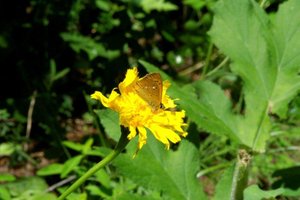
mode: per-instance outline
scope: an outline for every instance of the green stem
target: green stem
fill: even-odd
[[[206,77],[210,76],[215,73],[222,67],[226,64],[229,59],[229,57],[226,57],[218,66],[206,74]]]
[[[266,2],[266,0],[262,0],[260,3],[260,7],[263,8]]]
[[[205,64],[201,75],[203,80],[204,78],[205,80],[206,73],[207,73],[210,62],[212,52],[213,48],[213,44],[211,41],[210,43],[207,54],[205,61]]]
[[[225,164],[221,164],[211,167],[207,168],[203,170],[199,171],[199,173],[197,173],[197,176],[198,178],[209,173],[222,169],[228,167],[232,165],[232,163],[223,163]]]
[[[232,187],[231,192],[231,200],[242,200],[243,198],[243,192],[246,187],[247,187],[248,177],[248,172],[251,159],[251,155],[245,150],[244,149],[240,149],[238,153],[238,156],[236,165],[234,170]]]
[[[65,191],[58,197],[58,200],[62,200],[64,199],[71,193],[75,190],[81,185],[90,177],[100,169],[108,164],[115,158],[119,155],[128,143],[130,141],[127,139],[127,135],[128,135],[125,130],[125,128],[122,128],[122,133],[118,143],[114,150],[109,154],[102,160],[91,168]]]

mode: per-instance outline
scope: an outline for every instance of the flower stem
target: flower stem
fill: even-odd
[[[82,176],[66,190],[59,196],[57,200],[62,200],[75,190],[81,185],[90,177],[100,169],[108,164],[115,158],[119,155],[128,143],[129,141],[127,138],[128,133],[126,133],[125,128],[122,128],[122,133],[118,143],[113,151],[109,154],[103,159],[98,163],[91,168]]]

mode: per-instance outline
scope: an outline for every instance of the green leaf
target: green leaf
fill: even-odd
[[[1,34],[0,37],[0,48],[6,48],[10,45],[8,45],[8,41],[6,37],[5,39],[5,36]]]
[[[37,175],[42,176],[46,176],[50,175],[59,174],[62,172],[63,166],[62,164],[54,163],[52,164],[51,164],[38,170],[37,173]]]
[[[282,189],[284,188],[279,188],[275,190],[264,191],[260,189],[257,185],[252,185],[248,187],[247,187],[244,192],[244,200],[259,200],[273,198],[275,199],[278,195],[282,194],[284,190]]]
[[[270,102],[271,108],[274,113],[278,114],[282,117],[286,116],[287,107],[292,98],[299,92],[300,88],[300,75],[299,77],[300,65],[300,20],[295,20],[300,18],[300,13],[298,12],[300,8],[300,2],[296,0],[291,0],[281,5],[275,19],[274,23],[275,25],[273,30],[274,32],[275,43],[278,57],[276,62],[277,68],[277,77],[274,87],[272,95]]]
[[[63,145],[69,148],[78,152],[81,152],[83,147],[83,145],[81,144],[70,141],[63,141]]]
[[[167,151],[159,141],[155,140],[153,136],[148,133],[147,143],[139,153],[135,159],[132,159],[133,152],[135,151],[136,145],[128,145],[133,147],[127,154],[121,155],[114,161],[114,165],[116,165],[117,169],[121,171],[123,175],[127,177],[144,187],[160,191],[169,198],[178,200],[183,199],[206,199],[196,175],[199,166],[199,162],[197,150],[189,141],[182,140],[176,152],[171,150]]]
[[[233,178],[234,174],[235,164],[230,167],[226,169],[226,170],[223,174],[221,179],[218,183],[216,188],[216,192],[214,198],[214,200],[232,199],[232,192]]]
[[[87,199],[87,194],[86,192],[82,192],[78,193],[73,192],[65,198],[67,199],[65,200],[87,200],[88,198]]]
[[[54,59],[50,59],[50,74],[49,74],[51,82],[52,82],[54,75],[55,77],[56,71],[56,63]]]
[[[100,148],[95,147],[91,150],[87,151],[85,155],[94,156],[100,157],[104,157],[108,154],[106,153],[104,153],[100,150],[101,146]]]
[[[12,143],[3,143],[1,144],[0,145],[0,156],[8,156],[12,154],[16,149],[16,145],[15,145]]]
[[[90,194],[94,196],[98,196],[103,198],[106,199],[110,197],[110,196],[103,191],[99,186],[90,184],[86,186],[85,189],[88,190]]]
[[[175,99],[179,99],[175,104],[179,104],[180,108],[185,110],[189,119],[195,122],[201,127],[207,131],[211,132],[215,134],[224,135],[224,134],[231,138],[232,140],[240,142],[242,139],[238,137],[238,131],[236,125],[238,122],[238,118],[232,113],[231,108],[232,106],[230,100],[225,96],[223,91],[215,84],[208,81],[198,81],[192,84],[186,85],[182,87],[178,85],[173,81],[167,75],[162,72],[157,71],[159,70],[152,65],[144,61],[140,61],[147,70],[151,72],[158,72],[161,74],[163,79],[167,79],[171,82],[171,86],[168,90],[167,93],[171,98]]]
[[[15,176],[8,173],[1,173],[0,176],[0,182],[4,182],[2,181],[8,182],[16,180],[16,177]]]
[[[35,193],[37,194],[31,195],[33,194],[29,192],[28,197],[23,199],[27,199],[31,198],[33,200],[42,200],[40,199],[47,200],[56,200],[57,198],[54,194],[50,193],[40,192]]]
[[[261,152],[265,152],[265,142],[269,137],[269,133],[271,129],[268,113],[272,112],[284,117],[284,111],[286,111],[288,102],[296,95],[300,87],[300,78],[297,74],[300,66],[299,20],[289,20],[299,16],[300,1],[292,0],[284,4],[278,12],[275,18],[275,22],[274,27],[265,12],[258,5],[254,0],[223,0],[218,3],[215,12],[214,22],[210,34],[215,44],[227,55],[232,59],[232,63],[231,67],[232,71],[240,76],[244,82],[244,90],[246,106],[245,115],[240,117],[236,125],[237,129],[236,133],[243,143],[255,151]],[[285,26],[281,24],[289,24]],[[285,15],[284,19],[281,18]]]
[[[99,56],[105,58],[109,59],[113,59],[119,56],[120,52],[119,50],[109,50],[104,47],[104,45],[96,41],[89,37],[83,36],[76,33],[69,33],[65,32],[67,33],[62,33],[61,36],[65,41],[70,43],[71,48],[76,52],[79,53],[81,50],[85,52],[88,56],[90,60],[92,60]]]
[[[82,153],[86,155],[91,149],[92,146],[94,142],[93,138],[88,138],[84,145],[83,144]]]
[[[161,200],[161,198],[154,198],[148,194],[148,193],[144,195],[138,194],[133,194],[128,192],[126,193],[119,193],[115,195],[113,196],[115,197],[108,199],[111,200],[115,199],[122,200]]]
[[[236,116],[232,113],[231,108],[232,106],[229,100],[224,94],[220,87],[215,84],[208,81],[197,81],[190,85],[187,85],[183,87],[178,91],[180,96],[181,101],[179,101],[180,106],[185,110],[192,121],[196,122],[199,126],[208,131],[217,134],[222,135],[226,135],[230,138],[235,141],[240,141],[240,138],[237,137],[237,131],[236,126],[237,120]]]
[[[206,1],[192,0],[185,0],[182,2],[186,5],[189,5],[190,6],[197,11],[199,10],[206,5]]]
[[[173,3],[166,2],[163,0],[142,0],[140,3],[142,8],[143,8],[146,13],[148,13],[152,11],[152,10],[163,11],[169,11],[176,10],[178,9],[176,5],[172,4]]]
[[[101,122],[101,123],[104,127],[105,131],[108,136],[112,138],[116,141],[120,138],[121,132],[119,121],[118,113],[108,109],[103,109],[105,110],[97,110],[95,111],[99,118]]]
[[[70,71],[70,68],[66,68],[62,70],[57,73],[52,77],[52,81],[55,81],[59,79],[64,77],[65,75],[66,77],[66,73],[67,75]]]
[[[1,187],[0,185],[0,199],[3,200],[11,200],[10,194],[8,190],[4,187]]]
[[[109,11],[111,8],[110,2],[109,1],[97,0],[95,2],[95,5],[100,9],[104,11]]]
[[[79,156],[76,156],[67,160],[64,164],[63,167],[61,174],[61,178],[64,178],[79,165],[83,157],[82,155],[77,155]]]
[[[263,33],[267,32],[266,27],[268,21],[267,17],[255,2],[248,0],[235,1],[233,0],[224,0],[219,3],[215,11],[214,23],[210,33],[213,40],[220,49],[234,61],[231,67],[234,72],[240,75],[245,83],[244,89],[246,106],[245,118],[240,118],[239,123],[236,124],[238,130],[237,133],[244,144],[258,151],[264,151],[264,144],[268,136],[270,129],[268,121],[266,117],[268,102],[272,88],[272,84],[275,78],[275,71],[270,60],[270,51],[267,46],[267,42],[264,38]]]
[[[94,175],[101,184],[103,186],[107,188],[110,188],[111,184],[110,177],[104,169],[101,169],[97,171]]]
[[[31,194],[36,193],[45,193],[45,191],[48,187],[48,186],[45,181],[41,178],[37,177],[27,177],[29,178],[25,178],[14,181],[15,182],[10,182],[5,184],[1,184],[0,188],[6,188],[9,192],[12,197],[17,197],[22,195],[26,196],[26,192],[30,192]],[[25,199],[29,199],[27,198],[22,198]]]

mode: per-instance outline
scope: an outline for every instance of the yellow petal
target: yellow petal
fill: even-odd
[[[127,137],[128,139],[129,140],[130,140],[135,137],[137,132],[136,133],[136,128],[132,126],[130,126],[129,129],[130,132]]]
[[[119,84],[119,89],[121,93],[122,94],[127,92],[129,88],[128,88],[129,86],[137,81],[138,81],[139,77],[138,76],[138,72],[136,67],[132,68],[134,69],[128,69],[126,73],[125,79]]]
[[[166,136],[163,131],[165,130],[163,129],[159,126],[155,125],[153,125],[150,127],[149,128],[157,140],[161,141],[164,145],[165,143],[166,148],[169,149],[170,145],[170,144]]]
[[[106,107],[108,107],[108,102],[109,102],[108,98],[104,96],[101,92],[97,91],[95,92],[91,95],[91,98],[98,100]]]
[[[142,148],[145,143],[146,145],[147,136],[147,132],[145,128],[143,127],[138,127],[139,135],[138,149],[141,149]]]

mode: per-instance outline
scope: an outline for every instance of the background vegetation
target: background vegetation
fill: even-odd
[[[300,145],[300,117],[299,77],[300,67],[300,15],[292,8],[300,8],[298,0],[283,1],[273,0],[257,2],[250,0],[189,0],[178,1],[148,0],[136,1],[132,0],[114,1],[102,0],[40,1],[14,1],[0,2],[1,19],[0,24],[0,85],[1,89],[0,106],[0,199],[54,199],[73,181],[107,154],[114,146],[119,137],[118,120],[115,114],[105,110],[88,96],[97,90],[108,94],[123,78],[128,67],[138,66],[141,74],[159,70],[165,79],[171,80],[173,89],[169,94],[174,98],[179,98],[179,108],[187,110],[188,137],[168,151],[149,134],[149,140],[136,159],[132,160],[131,156],[136,144],[132,142],[125,153],[109,166],[99,172],[76,192],[70,195],[69,199],[225,199],[232,189],[234,169],[239,149],[245,148],[251,156],[251,168],[247,177],[249,186],[244,191],[244,199],[276,198],[281,199],[297,199],[300,195]],[[273,66],[283,66],[274,73]]]

